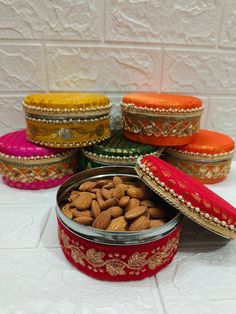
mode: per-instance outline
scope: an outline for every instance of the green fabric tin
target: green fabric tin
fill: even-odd
[[[134,166],[138,157],[142,155],[155,153],[155,155],[160,155],[162,149],[155,146],[147,145],[134,142],[130,141],[123,137],[121,130],[113,130],[109,139],[98,144],[82,149],[83,161],[83,170],[96,167],[114,165],[119,165]]]

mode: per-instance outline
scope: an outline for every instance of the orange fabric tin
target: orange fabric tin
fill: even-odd
[[[208,130],[200,130],[195,140],[191,143],[187,145],[174,148],[168,148],[165,152],[165,160],[194,177],[204,184],[213,184],[224,180],[229,172],[235,146],[235,144],[232,138],[224,134]]]
[[[137,142],[160,146],[176,146],[188,144],[194,140],[199,129],[201,115],[203,110],[203,106],[201,100],[197,97],[169,94],[147,93],[134,93],[124,96],[121,104],[124,136],[129,139]]]

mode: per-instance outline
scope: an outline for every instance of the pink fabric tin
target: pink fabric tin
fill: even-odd
[[[26,136],[26,130],[19,130],[4,135],[0,137],[0,170],[4,182],[11,187],[23,189],[34,189],[32,190],[50,188],[61,184],[78,170],[78,164],[77,160],[78,150],[74,150],[54,148],[39,146],[27,141]]]

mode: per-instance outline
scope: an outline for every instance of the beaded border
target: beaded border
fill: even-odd
[[[78,152],[77,148],[76,150],[71,150],[67,152],[55,154],[56,155],[36,156],[27,157],[21,156],[17,156],[9,155],[2,153],[0,153],[0,160],[10,163],[29,164],[39,164],[59,162],[67,159],[68,158],[72,157],[78,153]]]
[[[200,162],[202,160],[200,159],[201,157],[203,162],[204,161],[210,159],[211,162],[213,160],[218,161],[227,160],[232,158],[235,151],[235,148],[232,150],[228,152],[213,154],[202,153],[194,152],[190,152],[185,150],[183,151],[179,150],[175,148],[167,148],[165,152],[171,156],[176,157],[178,157],[189,160],[195,160]]]
[[[123,164],[128,164],[135,165],[136,162],[139,157],[142,157],[146,155],[122,156],[124,157],[117,156],[113,156],[98,154],[91,152],[88,151],[84,149],[82,149],[82,152],[85,157],[93,161],[98,162],[102,162],[107,163],[109,162],[114,163],[112,162]],[[154,155],[157,157],[161,156],[162,150],[159,150],[149,154]]]
[[[103,106],[100,106],[88,108],[82,108],[78,109],[72,108],[62,108],[64,109],[58,108],[45,108],[27,104],[24,101],[22,104],[23,108],[27,110],[31,110],[37,112],[41,112],[45,113],[54,114],[69,113],[67,114],[73,113],[77,114],[78,113],[84,114],[95,113],[95,114],[98,113],[98,114],[102,111],[110,110],[112,106],[112,103],[110,102],[107,104]]]
[[[65,148],[74,147],[76,148],[77,147],[91,146],[92,145],[103,141],[111,137],[110,136],[109,134],[108,136],[100,138],[96,140],[91,141],[79,142],[73,142],[61,143],[63,142],[58,143],[54,142],[42,141],[34,140],[28,137],[26,138],[31,142],[40,145],[50,147],[56,147],[61,148],[61,147]]]
[[[121,102],[120,104],[123,111],[135,113],[141,113],[150,114],[157,113],[161,115],[172,115],[176,114],[178,116],[181,114],[187,115],[186,114],[193,116],[193,114],[196,115],[200,115],[204,108],[204,104],[200,107],[189,109],[171,109],[173,108],[166,109],[154,108],[144,107],[140,107],[136,105],[133,103],[125,103]]]
[[[148,167],[147,167],[141,163],[141,158],[138,159],[135,169],[137,173],[144,182],[155,192],[169,203],[181,211],[185,215],[196,222],[209,230],[214,232],[222,236],[229,238],[236,239],[236,227],[233,225],[228,225],[225,221],[221,221],[216,217],[212,216],[208,213],[202,212],[199,207],[194,207],[190,202],[185,200],[182,195],[177,194],[173,189],[169,189],[165,184],[165,183],[160,181],[159,178],[155,177]]]
[[[73,118],[67,119],[63,119],[65,118],[59,119],[50,119],[50,117],[43,116],[45,117],[43,118],[37,118],[30,116],[26,114],[26,120],[27,120],[40,123],[55,124],[59,124],[82,123],[87,123],[101,121],[109,118],[110,115],[105,115],[99,118],[81,119],[71,119]]]

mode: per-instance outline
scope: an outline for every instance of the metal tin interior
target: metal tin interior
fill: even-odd
[[[98,179],[112,177],[116,175],[129,178],[139,178],[136,173],[133,167],[117,166],[109,166],[107,167],[100,167],[86,170],[75,175],[65,182],[59,189],[56,196],[57,202],[56,211],[59,218],[66,227],[79,236],[94,242],[112,245],[132,245],[151,242],[162,238],[172,232],[182,221],[182,214],[176,211],[176,216],[165,224],[163,226],[142,231],[122,232],[114,232],[106,231],[86,226],[76,223],[64,215],[60,208],[60,207],[64,200],[71,190],[75,189],[83,182],[89,180],[96,180]]]

